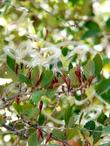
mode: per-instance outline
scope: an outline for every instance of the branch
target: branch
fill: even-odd
[[[12,134],[15,134],[19,136],[23,136],[24,138],[28,138],[28,136],[23,132],[27,131],[24,129],[18,130],[13,127],[12,127],[8,125],[5,124],[1,126],[5,127],[4,128],[12,132],[14,133]]]
[[[53,117],[44,111],[41,112],[50,120],[57,124],[59,124],[63,126],[64,124],[65,123]]]

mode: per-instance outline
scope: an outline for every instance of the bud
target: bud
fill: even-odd
[[[55,77],[53,81],[51,83],[50,88],[52,89],[56,87],[58,87],[58,79]]]
[[[82,84],[82,73],[80,67],[81,66],[77,66],[75,73],[78,79],[80,84]]]
[[[15,66],[15,73],[18,74],[19,66],[17,63]]]
[[[45,145],[50,141],[52,137],[52,133],[48,134],[48,135],[46,139]]]
[[[27,74],[29,80],[31,80],[31,71],[30,68]]]
[[[43,101],[41,100],[39,104],[39,110],[41,113],[43,106]]]
[[[66,83],[68,90],[70,90],[71,82],[69,78],[64,75],[63,77],[62,75],[62,80]]]
[[[15,100],[17,104],[20,104],[20,98],[21,97],[17,96],[16,95]]]
[[[23,64],[22,62],[20,65],[21,70],[22,70],[24,65]]]
[[[69,78],[66,78],[66,83],[68,88],[68,92],[70,90],[71,82]]]
[[[41,128],[38,128],[37,131],[38,139],[39,141],[41,137],[43,140],[43,133]]]
[[[89,86],[90,86],[94,78],[94,76],[90,76],[87,81]]]
[[[37,74],[36,77],[35,82],[36,80],[35,85],[36,87],[40,84],[41,78],[40,74]]]

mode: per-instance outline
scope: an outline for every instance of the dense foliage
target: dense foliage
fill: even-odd
[[[110,67],[110,8],[109,10],[110,0],[1,0],[0,3],[0,78],[3,78],[8,83],[4,84],[0,83],[0,146],[110,146]]]

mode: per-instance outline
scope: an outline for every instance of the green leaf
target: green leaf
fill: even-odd
[[[89,21],[85,23],[85,27],[89,28],[87,29],[92,29],[93,31],[93,29],[101,31],[100,30],[99,26],[96,22],[92,21]]]
[[[81,128],[80,130],[81,134],[85,137],[89,137],[90,135],[90,131],[89,131],[85,128]]]
[[[103,59],[103,66],[110,63],[110,58],[109,58],[106,56],[104,56]]]
[[[38,120],[39,125],[43,125],[43,124],[45,120],[45,116],[42,114],[40,114]]]
[[[64,132],[56,129],[55,128],[52,132],[53,137],[54,137],[60,140],[65,140],[65,137]]]
[[[75,86],[79,85],[78,79],[75,73],[76,69],[77,68],[72,68],[69,72],[69,77],[73,85]]]
[[[67,126],[69,122],[70,118],[72,115],[72,110],[73,106],[68,106],[66,110],[65,111],[64,117],[65,121],[65,125]]]
[[[100,146],[110,146],[110,142],[108,143],[107,143],[99,145]]]
[[[35,131],[29,138],[28,141],[28,146],[38,146],[38,141],[37,136]]]
[[[60,68],[64,66],[63,65],[61,61],[58,61],[57,65],[59,69]]]
[[[73,6],[78,3],[79,0],[69,0],[69,2],[71,2]]]
[[[102,134],[104,135],[106,135],[110,134],[110,125],[106,126],[103,128]]]
[[[110,18],[108,18],[108,20],[106,22],[106,27],[110,29]]]
[[[107,90],[107,91],[101,94],[100,95],[102,99],[103,99],[110,104],[110,97],[109,99],[110,95],[110,89]]]
[[[100,31],[100,27],[99,26],[96,22],[90,21],[85,23],[85,27],[86,27],[89,29],[83,34],[82,39],[85,39],[98,35]]]
[[[73,127],[75,128],[67,128],[66,130],[67,140],[69,140],[73,138],[78,135],[79,135],[79,128],[77,127]]]
[[[31,83],[30,79],[28,79],[25,75],[21,74],[19,74],[19,79],[21,83],[27,83],[25,84],[30,85]]]
[[[95,65],[93,61],[94,60],[89,60],[86,65],[83,66],[84,76],[85,74],[86,78],[89,78],[90,76],[94,76],[95,72]]]
[[[56,89],[47,89],[46,93],[45,93],[47,97],[51,98],[52,100],[54,98],[56,93]]]
[[[110,77],[109,79],[105,79],[99,82],[95,87],[97,94],[101,95],[105,93],[107,93],[107,92],[110,88]]]
[[[93,137],[93,142],[94,144],[98,142],[100,139],[102,132],[102,126],[98,126],[100,127],[95,128],[95,131],[94,129],[92,133]]]
[[[28,102],[24,103],[22,106],[22,110],[23,108],[22,114],[28,117],[29,118],[37,118],[38,110],[36,107],[34,107],[32,103]]]
[[[23,110],[21,105],[16,103],[15,101],[13,104],[14,109],[20,114]]]
[[[68,70],[71,70],[73,67],[72,63],[70,62],[68,66]]]
[[[10,8],[11,4],[12,1],[10,0],[5,0],[5,6],[4,13],[7,13],[8,9]]]
[[[94,37],[98,35],[100,31],[96,29],[91,30],[93,29],[89,30],[87,30],[83,35],[81,38],[82,40],[90,38],[90,37]]]
[[[15,72],[15,63],[16,63],[14,59],[9,56],[7,56],[7,64],[10,69]]]
[[[63,56],[67,56],[68,52],[69,51],[67,47],[63,47],[65,48],[62,48],[62,52]]]
[[[92,121],[88,121],[84,126],[84,128],[88,129],[89,130],[94,130],[95,128],[95,122],[91,120]]]
[[[39,77],[40,73],[38,65],[36,68],[35,66],[32,70],[31,74],[31,78],[32,84],[35,84],[37,80],[36,81],[37,77],[38,75]]]
[[[75,122],[76,122],[75,116],[72,115],[69,120],[67,127],[69,128],[73,128],[75,126]]]
[[[6,122],[4,117],[2,116],[4,115],[0,115],[0,125],[1,127],[4,123],[5,125],[5,121]]]
[[[95,74],[97,77],[100,73],[102,69],[103,65],[101,57],[99,54],[96,54],[93,60],[95,64]]]
[[[72,62],[76,62],[77,58],[78,58],[78,54],[76,53],[72,56],[71,61]]]
[[[32,97],[32,102],[38,104],[39,100],[40,102],[41,96],[43,96],[45,93],[45,91],[41,90],[35,90],[37,91],[33,92]]]
[[[44,87],[48,87],[54,78],[53,72],[50,70],[44,70],[41,77],[41,86]]]
[[[99,116],[97,120],[99,123],[104,124],[104,123],[107,118],[107,117],[104,113],[103,111]]]

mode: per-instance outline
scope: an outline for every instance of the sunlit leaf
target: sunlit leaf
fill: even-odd
[[[83,66],[84,76],[85,74],[86,78],[90,78],[88,77],[93,76],[95,75],[95,65],[93,61],[91,60],[89,60],[86,65]]]
[[[99,54],[96,54],[93,60],[95,64],[95,74],[97,77],[100,73],[102,69],[103,65],[101,57]]]
[[[32,102],[37,104],[40,100],[41,96],[43,96],[45,93],[45,91],[41,90],[35,90],[37,91],[33,92],[32,97]]]
[[[64,132],[56,129],[55,128],[52,132],[52,135],[56,138],[61,140],[65,140],[65,137]]]

